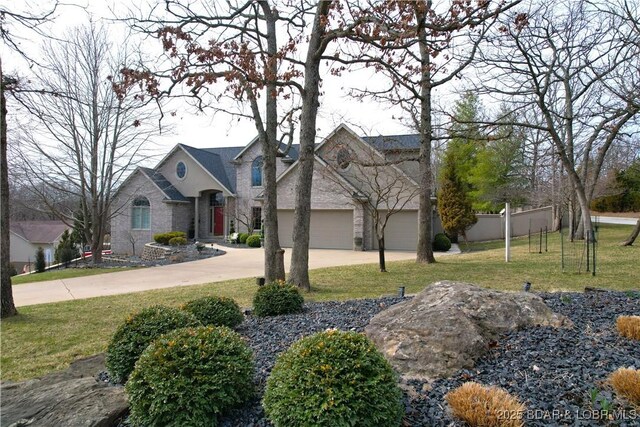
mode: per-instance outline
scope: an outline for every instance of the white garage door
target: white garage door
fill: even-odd
[[[353,249],[353,210],[315,210],[311,212],[310,233],[310,248],[337,249]],[[280,245],[284,247],[292,247],[293,218],[295,213],[291,210],[278,210],[278,221]]]
[[[401,211],[393,214],[388,221],[385,230],[385,248],[391,250],[408,250],[415,251],[417,247],[418,223],[418,215],[417,211]],[[378,250],[378,243],[374,233],[374,248]]]

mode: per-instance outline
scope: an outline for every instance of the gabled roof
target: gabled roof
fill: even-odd
[[[404,135],[393,135],[385,136],[381,135],[377,136],[364,136],[360,138],[380,151],[413,150],[420,150],[420,134],[406,134]]]
[[[71,228],[63,222],[58,220],[43,221],[15,221],[10,223],[10,231],[31,243],[49,244],[55,242],[62,234],[66,230]]]
[[[232,186],[224,165],[220,155],[218,152],[201,149],[196,148],[182,144],[177,144],[186,152],[223,186],[231,193],[235,193],[235,185]],[[209,149],[213,151],[218,149]],[[234,149],[238,147],[230,147]]]
[[[159,189],[163,193],[165,197],[165,201],[188,202],[189,200],[178,190],[159,172],[149,168],[139,167],[140,171],[150,179]]]
[[[245,146],[241,148],[241,149],[235,156],[232,160],[237,160],[252,146],[259,141],[258,135]],[[294,161],[298,159],[298,152],[299,144],[292,144],[285,158],[290,158]],[[287,144],[283,143],[279,143],[279,149],[280,153],[284,153],[287,148]]]
[[[383,156],[380,152],[385,151],[402,149],[407,150],[419,149],[419,135],[401,135],[389,136],[367,137],[360,137],[345,124],[341,124],[318,144],[315,144],[315,149],[314,158],[320,159],[322,163],[326,165],[326,161],[317,154],[320,148],[332,138],[341,130],[348,132],[357,140],[363,141],[366,145],[371,147],[379,156]],[[405,172],[401,170],[398,166],[392,164],[388,166],[397,171],[414,185],[418,186],[418,183]],[[292,166],[287,169],[278,177],[276,183],[280,182],[283,178],[297,167],[299,162],[297,160]],[[377,144],[384,148],[377,148]],[[397,148],[388,148],[390,147],[399,147]]]
[[[228,181],[229,189],[230,190],[235,193],[236,191],[236,171],[234,166],[232,162],[236,157],[239,151],[242,150],[242,147],[222,147],[220,148],[206,148],[202,150],[219,156],[223,169]]]

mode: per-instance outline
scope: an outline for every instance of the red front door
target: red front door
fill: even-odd
[[[224,222],[223,207],[214,207],[214,235],[223,235],[224,233],[224,229],[223,224]]]

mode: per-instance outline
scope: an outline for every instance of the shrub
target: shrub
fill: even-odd
[[[169,245],[174,246],[186,245],[187,243],[187,239],[184,237],[173,237],[168,241]]]
[[[267,381],[263,402],[266,415],[276,427],[310,425],[321,426],[399,426],[403,415],[402,394],[397,385],[397,379],[390,365],[365,336],[359,333],[328,330],[299,340],[279,356]]]
[[[491,427],[495,426],[506,427],[519,427],[524,425],[523,418],[526,407],[502,388],[494,387],[486,387],[474,382],[466,382],[461,386],[446,394],[445,398],[451,409],[454,416],[466,422],[471,426],[478,426]]]
[[[217,426],[216,416],[228,409],[243,403],[253,395],[253,371],[252,352],[238,334],[225,327],[203,327],[180,329],[164,335],[150,345],[141,356],[126,386],[130,407],[132,426]]]
[[[242,244],[245,244],[249,235],[248,233],[240,233],[238,237],[238,242]]]
[[[233,220],[231,220],[230,223],[229,230],[229,234],[234,234],[235,232],[235,225]]]
[[[225,297],[212,296],[197,299],[184,304],[183,309],[193,314],[203,325],[218,326],[224,326],[233,327],[241,323],[244,318],[237,303],[233,299]]]
[[[302,312],[303,308],[304,299],[299,290],[296,286],[282,282],[274,282],[260,287],[256,293],[253,302],[253,313],[259,317],[296,313]]]
[[[162,306],[153,306],[142,310],[138,313],[129,315],[124,323],[120,325],[114,334],[108,346],[106,356],[106,366],[112,379],[117,382],[124,383],[132,372],[136,361],[148,345],[161,335],[175,329],[200,325],[199,321],[190,313],[175,308]]]
[[[38,247],[36,252],[35,259],[35,271],[38,273],[44,272],[46,268],[46,264],[44,251],[42,247]]]
[[[619,333],[623,336],[632,339],[640,340],[640,316],[619,316],[616,321],[616,327]]]
[[[451,247],[451,242],[449,238],[443,233],[439,233],[434,236],[433,246],[433,250],[436,251],[447,252]]]
[[[251,235],[246,239],[246,243],[249,247],[253,247],[256,248],[261,246],[261,240],[259,235]]]
[[[9,276],[12,277],[17,275],[18,273],[18,272],[14,264],[12,263],[10,263],[9,266]]]
[[[154,234],[153,239],[154,237],[154,241],[160,244],[165,245],[169,245],[171,239],[177,237],[181,237],[186,239],[186,233],[179,231],[171,231],[173,232],[160,233]]]
[[[612,373],[609,378],[609,381],[618,395],[623,397],[633,404],[640,407],[640,370],[629,368],[620,368]]]

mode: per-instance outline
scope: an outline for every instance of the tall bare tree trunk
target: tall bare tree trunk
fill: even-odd
[[[319,103],[320,61],[325,46],[323,45],[327,15],[332,2],[322,1],[318,3],[311,33],[305,64],[304,90],[302,96],[302,110],[300,122],[300,149],[296,189],[291,266],[289,281],[305,290],[310,292],[310,284],[308,270],[311,192],[314,163],[314,148],[316,133],[316,122]]]
[[[431,181],[432,170],[431,165],[432,131],[431,102],[431,77],[430,64],[431,58],[427,42],[426,29],[421,25],[418,32],[422,70],[421,93],[420,125],[419,184],[421,190],[419,196],[419,223],[416,262],[421,263],[436,263],[431,242],[432,224]],[[417,8],[417,22],[425,22],[424,12]]]
[[[0,274],[1,286],[0,290],[1,294],[0,299],[1,304],[0,311],[0,316],[4,318],[16,315],[17,311],[14,304],[10,274],[10,262],[9,195],[7,149],[6,117],[7,113],[6,105],[4,76],[2,70],[2,63],[0,57],[0,195]]]
[[[277,91],[276,82],[272,80],[277,78],[277,61],[276,17],[267,2],[261,2],[262,8],[267,25],[267,46],[269,75],[270,79],[267,84],[266,91],[266,128],[263,135],[259,135],[262,147],[263,159],[264,189],[264,229],[265,281],[270,282],[285,279],[284,258],[279,255],[281,249],[278,236],[276,171],[276,156],[279,144],[277,133],[278,116],[276,95]]]
[[[621,245],[624,246],[629,246],[633,245],[633,244],[640,233],[640,218],[639,218],[631,234]]]

